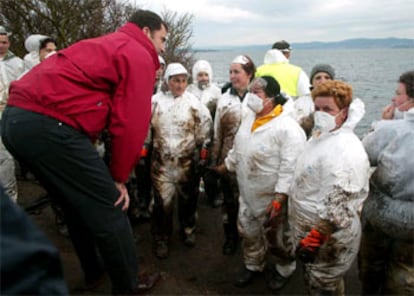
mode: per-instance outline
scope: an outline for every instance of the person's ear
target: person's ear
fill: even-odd
[[[151,39],[151,31],[149,27],[143,27],[142,30],[145,35],[149,38]]]

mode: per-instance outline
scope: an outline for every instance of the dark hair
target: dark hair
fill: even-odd
[[[161,29],[162,25],[164,26],[167,31],[168,31],[168,27],[166,23],[163,21],[159,15],[151,11],[147,10],[140,10],[142,9],[135,11],[131,16],[129,20],[129,22],[131,22],[135,24],[140,28],[148,27],[151,31],[156,31]]]
[[[403,73],[399,78],[399,82],[405,85],[407,95],[411,98],[414,98],[414,70]]]
[[[243,54],[244,57],[247,58],[248,62],[244,64],[241,64],[242,69],[249,75],[250,75],[250,80],[251,82],[254,78],[256,70],[256,67],[252,59],[247,55]]]
[[[46,37],[48,38],[41,39],[39,43],[39,50],[44,49],[42,48],[46,48],[47,44],[50,43],[54,43],[57,47],[57,43],[56,40],[50,37]]]
[[[279,105],[283,105],[285,104],[287,100],[280,92],[280,86],[278,82],[274,77],[270,76],[261,76],[256,78],[255,78],[252,83],[253,85],[257,83],[263,90],[268,98],[274,98],[273,103],[274,106]]]
[[[275,42],[272,47],[272,49],[276,49],[285,52],[285,51],[288,52],[291,50],[290,44],[286,41],[285,40],[282,40]]]

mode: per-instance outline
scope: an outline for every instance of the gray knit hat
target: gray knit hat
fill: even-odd
[[[331,65],[327,64],[317,64],[312,68],[310,76],[310,83],[312,83],[313,78],[317,73],[322,72],[327,73],[333,81],[335,78],[335,71],[333,67]]]

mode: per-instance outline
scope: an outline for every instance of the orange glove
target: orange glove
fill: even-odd
[[[327,235],[323,235],[318,231],[316,229],[312,229],[305,238],[303,238],[300,242],[300,247],[304,248],[309,247],[314,248],[318,248],[326,241],[328,237]]]
[[[207,160],[208,156],[209,153],[207,148],[202,148],[200,152],[200,160]]]
[[[296,252],[299,259],[305,263],[310,263],[314,262],[315,259],[318,251],[321,245],[328,240],[329,236],[330,235],[324,235],[315,229],[312,229],[305,238],[304,238],[300,241],[299,246]]]
[[[279,223],[278,219],[275,218],[278,217],[281,211],[282,206],[279,201],[273,200],[268,206],[266,210],[266,218],[263,224],[264,227],[276,227]]]
[[[143,158],[148,156],[148,150],[146,146],[143,146],[140,153],[140,157]]]

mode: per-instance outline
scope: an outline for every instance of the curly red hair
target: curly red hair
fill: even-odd
[[[315,98],[320,96],[327,97],[333,97],[336,104],[340,109],[342,109],[349,106],[352,101],[353,95],[352,87],[348,84],[342,81],[334,80],[329,80],[317,86],[312,90],[311,95],[314,102]]]

